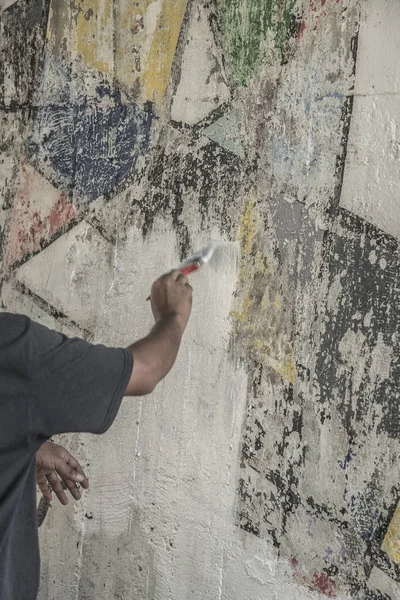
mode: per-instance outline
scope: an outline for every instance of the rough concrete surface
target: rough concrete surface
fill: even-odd
[[[66,435],[59,440],[85,465],[92,486],[79,504],[40,506],[42,570],[39,600],[281,600],[344,599],[383,600],[400,598],[400,536],[398,468],[400,421],[399,387],[400,89],[399,0],[66,0],[2,0],[0,16],[0,70],[1,310],[21,312],[65,333],[116,346],[126,345],[149,330],[152,321],[146,297],[153,279],[211,240],[221,243],[213,264],[191,277],[194,289],[193,313],[175,369],[150,397],[125,400],[114,426],[104,436]]]

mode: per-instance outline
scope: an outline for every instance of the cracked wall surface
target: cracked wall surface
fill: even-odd
[[[400,533],[398,468],[400,423],[399,408],[400,70],[400,4],[395,0],[73,0],[2,0],[0,16],[0,170],[1,310],[20,312],[69,335],[116,346],[126,345],[147,332],[153,322],[145,299],[153,279],[211,240],[220,243],[213,264],[190,278],[194,289],[194,311],[174,370],[149,398],[125,400],[114,425],[104,436],[62,435],[59,440],[81,461],[89,476],[91,489],[77,505],[39,505],[42,575],[39,599],[230,600],[309,600],[316,598],[383,600],[400,598]]]

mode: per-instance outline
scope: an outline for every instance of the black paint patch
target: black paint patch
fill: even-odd
[[[400,374],[399,306],[400,298],[399,276],[400,272],[399,248],[397,242],[360,218],[340,208],[337,225],[326,241],[327,247],[326,257],[329,262],[329,284],[328,297],[333,285],[340,284],[342,290],[335,306],[326,308],[324,315],[325,330],[317,357],[315,376],[320,390],[320,402],[329,404],[332,400],[332,388],[336,388],[335,401],[339,402],[343,423],[350,439],[354,438],[354,426],[356,422],[362,422],[376,404],[381,405],[384,415],[379,422],[365,422],[365,436],[371,427],[384,431],[397,440],[400,433],[400,393],[398,385]],[[359,385],[355,389],[354,365],[346,364],[346,359],[343,355],[343,341],[348,332],[353,332],[363,343],[363,348],[353,348],[365,362]],[[379,351],[379,343],[391,349],[391,365],[373,365],[374,353]],[[379,367],[383,370],[389,369],[389,377],[382,379],[373,376]]]
[[[205,143],[190,143],[185,149],[178,141],[167,149],[161,145],[154,148],[145,174],[150,188],[144,198],[133,202],[133,207],[138,206],[144,217],[143,234],[147,235],[152,229],[155,219],[163,215],[170,216],[179,241],[181,257],[185,258],[190,250],[191,241],[184,219],[183,212],[184,206],[190,205],[198,212],[201,226],[205,226],[212,216],[223,232],[233,233],[236,226],[235,208],[241,201],[243,193],[242,188],[246,183],[246,170],[238,157],[208,139]]]
[[[0,13],[1,28],[0,55],[0,108],[13,110],[25,106],[30,106],[38,84],[42,63],[49,5],[49,0],[19,0]]]

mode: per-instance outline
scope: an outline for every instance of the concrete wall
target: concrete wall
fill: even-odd
[[[54,502],[41,524],[42,574],[40,600],[107,600],[113,598],[137,600],[250,600],[339,598],[374,599],[400,598],[400,513],[395,511],[398,499],[399,371],[400,103],[400,5],[398,0],[137,0],[5,0],[1,17],[1,154],[2,309],[21,312],[66,333],[113,345],[125,345],[147,332],[152,321],[146,298],[152,279],[210,240],[222,243],[212,266],[193,276],[194,311],[175,369],[150,398],[125,400],[115,424],[105,436],[73,435],[60,440],[84,463],[92,487],[81,502],[64,508]]]

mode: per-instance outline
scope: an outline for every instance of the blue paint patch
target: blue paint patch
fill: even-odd
[[[152,114],[134,104],[122,104],[120,94],[111,92],[102,86],[97,91],[97,98],[89,104],[85,103],[78,106],[66,104],[41,106],[36,115],[33,130],[28,143],[28,150],[30,162],[56,185],[74,196],[79,204],[86,204],[118,187],[134,171],[138,158],[146,154],[149,146]]]
[[[349,448],[348,452],[343,462],[339,461],[339,463],[340,467],[344,470],[347,470],[347,468],[349,464],[356,455],[357,454],[353,452],[351,448]]]

